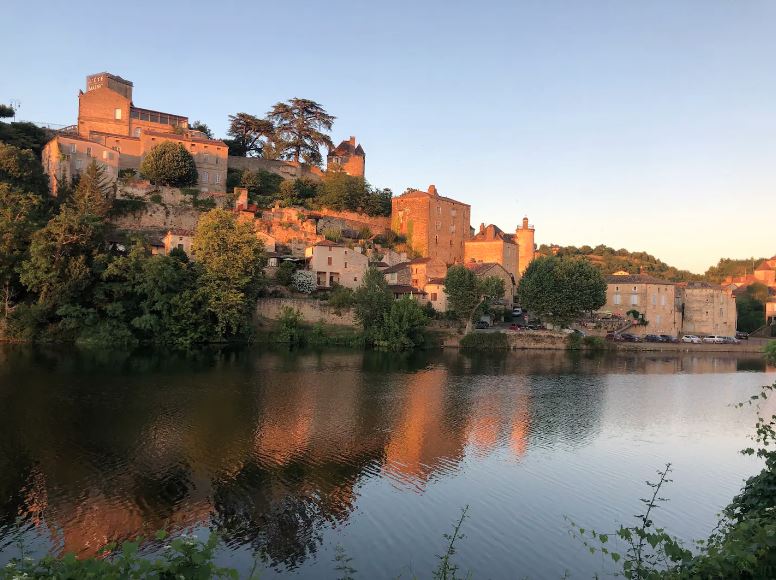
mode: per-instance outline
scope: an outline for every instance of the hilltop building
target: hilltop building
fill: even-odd
[[[776,255],[771,258],[763,261],[755,267],[753,273],[740,276],[728,276],[722,283],[723,286],[729,287],[733,290],[748,286],[755,283],[761,283],[772,289],[776,289]]]
[[[469,237],[470,225],[470,205],[446,197],[440,196],[435,186],[431,184],[427,191],[409,190],[403,194],[392,199],[392,229],[397,233],[406,237],[408,246],[421,256],[440,259],[446,264],[463,263],[465,254],[464,243]]]
[[[338,285],[353,289],[357,288],[361,283],[368,267],[368,258],[357,248],[353,249],[326,239],[306,248],[305,255],[308,265],[308,269],[315,272],[318,286],[322,288],[331,288]]]
[[[365,153],[361,145],[356,143],[356,136],[350,136],[350,138],[341,142],[336,148],[328,152],[327,159],[327,169],[337,166],[349,175],[359,177],[364,177],[365,173]]]
[[[519,249],[514,237],[504,232],[497,226],[491,224],[487,226],[481,224],[478,233],[466,241],[464,247],[464,261],[467,266],[471,263],[495,263],[501,265],[515,280],[519,275]]]
[[[193,156],[199,176],[198,188],[202,191],[225,192],[228,150],[223,141],[211,139],[201,132],[189,129],[188,117],[136,107],[133,101],[133,83],[118,76],[105,72],[87,76],[86,91],[79,91],[78,123],[72,135],[68,133],[60,134],[47,144],[43,153],[43,164],[50,180],[51,190],[55,194],[64,180],[70,179],[84,168],[84,157],[95,160],[106,168],[106,176],[115,181],[118,176],[116,168],[138,170],[145,154],[158,144],[168,141],[182,144]],[[110,154],[114,156],[118,164],[111,164]]]

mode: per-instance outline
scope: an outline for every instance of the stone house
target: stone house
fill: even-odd
[[[307,269],[315,272],[318,286],[322,288],[329,288],[338,285],[353,289],[357,288],[361,283],[368,267],[368,259],[358,248],[354,249],[328,240],[324,240],[306,248],[305,253],[307,264]]]
[[[627,313],[636,310],[647,322],[646,326],[633,324],[626,332],[639,335],[652,334],[664,334],[675,336],[681,331],[681,308],[676,284],[644,274],[631,275],[626,272],[619,272],[607,277],[607,302],[601,310],[615,315],[627,320],[631,318]]]
[[[128,169],[139,170],[144,155],[158,144],[169,141],[181,144],[194,158],[199,180],[197,187],[202,191],[225,191],[226,181],[228,149],[223,141],[209,138],[199,131],[189,129],[188,117],[135,107],[133,100],[133,83],[117,76],[105,72],[87,76],[86,91],[79,91],[78,125],[75,131],[80,138],[99,145],[113,152],[117,158],[119,170]],[[49,155],[49,163],[43,163],[50,176],[73,175],[78,172],[78,156],[61,159],[58,168],[50,162],[53,158]],[[68,133],[61,133],[52,140],[50,151],[66,150],[70,144]],[[66,172],[61,166],[62,162],[70,164]]]
[[[389,285],[399,285],[410,286],[412,278],[409,262],[403,262],[382,270],[383,275],[385,276],[386,280]]]
[[[169,255],[172,250],[176,248],[182,250],[190,257],[192,257],[192,247],[194,235],[194,232],[190,230],[180,229],[173,229],[168,230],[163,240],[164,254]]]
[[[737,321],[736,299],[729,293],[724,291],[721,286],[703,282],[678,283],[677,288],[682,306],[681,331],[683,334],[732,336],[736,333]]]
[[[103,170],[106,181],[112,185],[117,181],[119,169],[119,153],[112,149],[101,144],[91,141],[76,134],[61,134],[49,141],[42,150],[42,163],[49,180],[49,187],[52,194],[56,196],[61,186],[68,184],[94,160]]]
[[[408,246],[421,256],[439,259],[446,264],[464,263],[464,243],[470,236],[470,205],[446,197],[440,196],[435,186],[430,185],[428,191],[410,190],[392,199],[392,229],[397,233],[406,237]]]
[[[447,312],[447,295],[445,289],[445,278],[430,278],[424,287],[424,291],[426,292],[426,298],[437,312]]]
[[[464,263],[495,263],[499,264],[516,279],[518,275],[518,246],[513,236],[506,233],[493,224],[486,226],[482,223],[478,233],[464,243]]]
[[[356,136],[350,136],[350,138],[341,142],[337,147],[330,151],[327,156],[327,170],[335,166],[351,176],[364,177],[365,173],[365,153],[361,145],[356,143]]]
[[[410,270],[410,284],[414,287],[423,289],[431,278],[445,278],[447,271],[447,264],[438,258],[426,257],[428,258],[417,258],[412,260],[408,263]]]
[[[488,263],[470,262],[465,264],[466,268],[473,272],[479,278],[496,277],[502,279],[504,283],[505,292],[504,297],[504,301],[506,305],[511,307],[513,305],[516,288],[515,280],[513,274],[509,272],[501,264],[493,262]]]

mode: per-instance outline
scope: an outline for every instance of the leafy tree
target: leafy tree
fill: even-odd
[[[229,115],[229,128],[227,133],[232,139],[228,140],[229,154],[235,156],[262,156],[264,147],[267,141],[273,138],[275,134],[274,127],[271,121],[245,113],[239,113],[235,115]]]
[[[476,275],[470,270],[464,266],[460,265],[454,265],[448,269],[445,279],[445,291],[447,295],[448,309],[460,320],[469,321],[475,309],[481,301],[480,288]]]
[[[15,116],[15,109],[9,105],[1,104],[0,102],[0,118],[10,118]]]
[[[45,145],[52,137],[53,133],[47,129],[43,129],[32,123],[26,122],[16,122],[8,123],[0,122],[0,142],[17,147],[21,149],[30,149],[37,157],[41,156],[42,150]]]
[[[596,310],[606,303],[606,282],[600,271],[584,259],[562,258],[552,256],[535,259],[524,272],[518,287],[518,296],[522,305],[542,318],[559,325],[567,325],[584,312]]]
[[[39,194],[44,196],[48,194],[48,181],[44,173],[41,163],[31,150],[0,143],[0,183],[5,183],[17,189]]]
[[[279,195],[286,206],[301,206],[311,208],[311,202],[318,196],[319,188],[319,184],[312,180],[304,178],[283,181],[280,185]]]
[[[83,175],[71,199],[67,200],[58,214],[50,220],[46,226],[33,235],[30,247],[29,257],[20,267],[21,281],[32,292],[37,294],[39,303],[49,305],[80,304],[88,298],[86,290],[92,286],[97,272],[106,260],[104,238],[106,226],[105,217],[110,206],[105,200],[110,200],[110,192],[104,189],[103,170],[92,162]]]
[[[370,267],[366,272],[360,285],[354,293],[355,309],[356,318],[362,326],[368,340],[373,341],[381,337],[380,330],[386,315],[389,311],[393,302],[393,298],[390,292],[384,275],[377,268]]]
[[[423,330],[428,323],[428,319],[422,307],[412,297],[407,296],[392,302],[388,311],[383,314],[383,319],[379,327],[376,343],[382,347],[397,351],[408,350],[420,345],[424,342]]]
[[[390,216],[392,209],[392,199],[393,195],[392,190],[388,188],[378,189],[369,188],[369,194],[362,204],[363,212],[371,216]]]
[[[768,299],[769,295],[769,289],[763,284],[758,282],[750,285],[745,291],[736,297],[737,317],[737,329],[743,332],[752,332],[762,327],[765,323],[765,303]]]
[[[281,190],[281,185],[284,181],[280,175],[263,170],[253,171],[247,170],[242,173],[241,185],[248,189],[251,201],[257,202],[262,200],[267,201],[277,198]]]
[[[156,184],[175,187],[193,186],[197,184],[198,174],[193,157],[182,144],[166,141],[155,146],[146,154],[141,163],[140,170],[141,176]]]
[[[302,316],[299,310],[286,306],[282,308],[280,319],[279,317],[277,329],[274,335],[274,341],[279,342],[286,343],[290,345],[300,344],[304,340],[304,336],[301,330]]]
[[[717,265],[709,267],[704,275],[706,280],[713,283],[721,283],[727,276],[742,276],[748,274],[752,274],[757,265],[762,262],[764,258],[757,258],[753,257],[742,259],[737,259],[723,258],[718,261]]]
[[[199,131],[205,134],[208,138],[212,139],[213,135],[212,131],[206,123],[196,120],[190,127],[190,129]]]
[[[327,113],[320,104],[308,99],[293,98],[286,102],[278,102],[268,114],[268,118],[274,125],[275,138],[274,143],[281,157],[318,166],[322,163],[321,146],[332,148],[333,144],[330,138],[326,133],[331,130],[335,117]]]
[[[348,309],[352,307],[355,302],[354,291],[349,288],[340,285],[336,285],[332,290],[328,298],[328,305],[337,310]]]
[[[216,336],[223,338],[240,335],[246,331],[262,281],[262,274],[266,261],[262,243],[256,236],[252,224],[237,221],[232,213],[221,209],[214,209],[203,215],[198,223],[192,248],[194,258],[201,267],[200,289],[203,294],[207,311],[214,321]]]
[[[286,261],[281,262],[276,271],[275,276],[275,282],[280,285],[288,287],[292,284],[294,273],[298,270],[294,262],[285,260]]]

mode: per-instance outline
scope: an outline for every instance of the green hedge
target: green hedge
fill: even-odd
[[[461,349],[482,350],[509,350],[509,345],[507,335],[501,332],[474,332],[465,335],[460,342]]]

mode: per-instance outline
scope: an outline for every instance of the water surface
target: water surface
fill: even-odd
[[[426,578],[461,507],[470,507],[457,559],[478,578],[559,578],[567,571],[580,578],[608,568],[570,537],[565,516],[587,526],[609,531],[638,512],[645,485],[666,462],[674,463],[673,483],[664,493],[672,500],[659,511],[658,522],[686,540],[706,536],[716,521],[716,514],[759,467],[756,459],[739,455],[753,429],[753,410],[729,407],[775,379],[760,359],[721,354],[633,353],[590,358],[559,352],[473,356],[456,353],[267,352],[259,349],[202,352],[191,356],[141,353],[90,354],[68,349],[0,348],[0,565],[18,553],[17,538],[39,553],[49,549],[90,555],[107,542],[168,529],[176,533],[217,531],[226,542],[218,561],[248,571],[258,557],[263,577],[334,578],[335,546],[344,546],[361,578],[385,578],[413,573]]]

